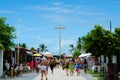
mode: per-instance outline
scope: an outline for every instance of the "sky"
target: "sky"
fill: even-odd
[[[59,27],[63,27],[66,29],[61,30],[61,53],[69,53],[69,49],[70,49],[69,45],[72,44],[76,45],[76,40],[77,42],[78,37],[82,37],[84,36],[93,29],[94,29],[94,25],[102,25],[104,29],[105,29],[109,30],[110,22],[111,20],[112,22],[112,29],[113,33],[116,27],[120,27],[120,20],[119,22],[120,16],[120,0],[1,0],[0,3],[0,17],[6,17],[7,19],[6,23],[10,24],[12,26],[16,29],[15,33],[17,37],[14,41],[16,44],[20,42],[21,43],[26,43],[28,49],[32,48],[30,47],[39,48],[37,47],[41,44],[45,44],[50,53],[55,54],[59,54],[59,30],[55,29],[55,28]],[[20,35],[19,37],[18,39],[18,35]]]

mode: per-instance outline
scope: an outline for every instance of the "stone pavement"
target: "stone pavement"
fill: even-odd
[[[48,80],[98,80],[92,77],[88,74],[84,74],[83,70],[81,70],[81,75],[79,76],[76,75],[76,71],[73,76],[66,76],[66,74],[65,70],[62,70],[61,66],[60,68],[56,68],[55,67],[54,72],[52,75],[50,70],[49,68],[48,73],[47,77],[48,75]],[[25,74],[24,74],[21,76],[15,78],[1,79],[0,80],[40,80],[41,78],[41,73],[27,73]],[[46,78],[42,79],[45,80],[45,79]]]

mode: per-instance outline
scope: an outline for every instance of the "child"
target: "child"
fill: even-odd
[[[77,76],[80,76],[80,70],[82,66],[81,67],[82,63],[81,65],[81,59],[79,58],[77,58],[76,63],[76,68]]]
[[[79,62],[76,64],[76,68],[77,76],[81,76],[80,75],[81,64]]]
[[[69,64],[70,76],[73,76],[74,70],[74,64],[72,60],[69,62]]]

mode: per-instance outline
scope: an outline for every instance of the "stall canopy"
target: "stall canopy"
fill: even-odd
[[[44,56],[49,58],[53,58],[53,54],[49,52],[46,52],[42,54],[44,55]]]
[[[26,51],[27,55],[32,56],[34,54],[32,52]]]
[[[39,57],[43,56],[39,53],[37,53],[32,55],[35,57]]]
[[[87,57],[91,56],[91,53],[82,53],[82,54],[78,56],[80,57]]]
[[[64,56],[63,54],[64,58],[72,58],[72,54],[64,54]]]

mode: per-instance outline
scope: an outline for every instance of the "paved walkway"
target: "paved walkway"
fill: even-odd
[[[65,70],[62,70],[62,68],[56,68],[55,67],[54,72],[52,75],[50,69],[49,69],[48,73],[47,77],[48,75],[48,80],[98,80],[92,77],[88,74],[84,74],[84,73],[81,69],[81,75],[79,76],[76,75],[76,71],[73,76],[66,76],[66,74]],[[27,73],[25,74],[21,75],[23,76],[19,76],[15,78],[4,79],[0,79],[1,80],[40,80],[41,78],[41,74],[39,73]],[[45,80],[45,78],[43,79]]]

